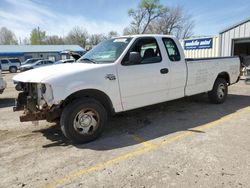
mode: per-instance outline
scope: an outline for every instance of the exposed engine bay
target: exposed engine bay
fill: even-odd
[[[24,113],[20,116],[20,121],[22,122],[29,121],[46,120],[50,122],[52,122],[60,116],[61,111],[59,107],[60,105],[56,106],[52,105],[53,99],[53,94],[52,90],[50,86],[46,84],[36,83],[22,83],[20,82],[16,84],[16,90],[20,92],[16,101],[16,106],[12,109],[15,111],[22,111],[23,109]]]

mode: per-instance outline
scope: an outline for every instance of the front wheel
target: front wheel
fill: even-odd
[[[60,121],[61,127],[61,129],[64,135],[69,139],[76,143],[86,143],[91,141],[94,140],[100,136],[103,131],[105,126],[107,123],[107,112],[103,105],[94,99],[89,98],[83,99],[77,99],[70,104],[66,106],[62,113]]]
[[[210,102],[215,104],[219,104],[224,103],[225,99],[226,100],[228,93],[228,86],[226,80],[222,78],[217,78],[214,84],[212,91],[209,92],[208,95]]]

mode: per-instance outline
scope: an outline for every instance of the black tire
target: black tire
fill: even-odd
[[[67,138],[75,143],[86,143],[94,140],[100,136],[104,129],[107,123],[107,112],[103,105],[94,99],[88,98],[84,98],[80,99],[77,99],[65,107],[63,111],[60,119],[61,129],[66,138]],[[97,126],[95,125],[89,125],[93,123],[94,122],[92,121],[97,122]],[[89,129],[88,133],[84,133],[85,129]],[[80,116],[81,113],[81,118]]]
[[[12,73],[16,73],[17,71],[17,67],[13,67],[13,66],[9,68],[9,72]]]
[[[221,78],[217,78],[214,84],[212,91],[208,92],[208,97],[211,103],[216,104],[220,104],[224,103],[225,99],[226,100],[228,93],[228,85],[225,79]]]

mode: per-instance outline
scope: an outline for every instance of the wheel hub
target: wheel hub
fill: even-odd
[[[88,115],[84,114],[84,115],[80,117],[79,122],[80,126],[82,127],[86,127],[90,126],[91,122],[92,122],[92,118]]]
[[[223,85],[225,84],[220,84],[217,91],[218,96],[221,100],[225,95],[225,93],[226,87]]]
[[[95,111],[89,110],[82,110],[75,116],[74,121],[74,128],[78,133],[83,134],[91,134],[98,128],[99,122],[99,117]]]

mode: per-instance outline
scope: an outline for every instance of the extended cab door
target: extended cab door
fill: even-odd
[[[181,98],[185,96],[185,90],[187,79],[187,67],[184,54],[181,46],[179,42],[174,38],[171,38],[166,37],[162,38],[167,54],[167,58],[170,63],[171,73],[171,77],[168,83],[169,83],[169,95],[168,100],[171,100]]]
[[[145,106],[157,103],[162,102],[168,99],[169,85],[170,76],[169,71],[170,71],[169,62],[163,57],[165,57],[162,52],[162,49],[164,49],[163,43],[159,38],[159,42],[153,37],[143,37],[136,39],[128,51],[118,68],[119,81],[122,105],[124,110],[128,110]],[[130,52],[139,53],[141,57],[141,61],[136,62],[132,64],[129,62],[129,58]]]

